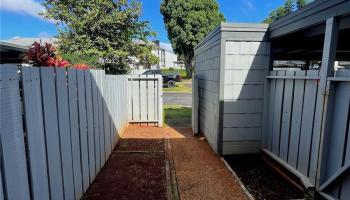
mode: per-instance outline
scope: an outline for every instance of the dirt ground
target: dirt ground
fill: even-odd
[[[232,168],[236,173],[246,187],[256,200],[263,200],[267,199],[271,200],[292,199],[304,199],[304,193],[299,190],[294,186],[288,182],[273,170],[262,160],[261,155],[233,155],[231,156],[226,156],[225,159]]]
[[[86,193],[83,199],[105,199],[103,200],[126,199],[135,200],[140,199],[144,200],[151,199],[157,200],[168,199],[167,194],[167,190],[169,186],[167,181],[166,158],[165,152],[167,152],[165,143],[169,138],[176,176],[177,188],[179,193],[180,199],[184,200],[209,199],[232,199],[236,200],[247,199],[240,187],[235,181],[218,156],[216,156],[209,146],[207,142],[199,137],[193,137],[190,128],[177,128],[168,127],[162,128],[129,126],[108,161]]]
[[[215,200],[222,199],[222,200],[229,199],[236,200],[247,199],[241,188],[232,176],[218,156],[214,154],[207,142],[199,137],[193,137],[192,132],[190,128],[175,128],[169,127],[165,129],[166,135],[171,138],[171,143],[173,155],[175,163],[176,174],[180,196],[180,199],[185,200],[197,200],[204,199],[208,200],[211,199]]]
[[[138,199],[149,200],[159,199],[160,200],[167,199],[165,162],[164,141],[161,132],[146,128],[148,130],[142,131],[135,131],[145,127],[137,127],[136,129],[133,127],[129,127],[113,151],[109,159],[85,195],[83,199],[96,200],[134,200]]]

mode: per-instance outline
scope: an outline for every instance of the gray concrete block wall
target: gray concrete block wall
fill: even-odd
[[[217,152],[218,135],[219,103],[219,80],[220,58],[220,42],[215,40],[208,41],[206,48],[203,49],[196,53],[195,60],[195,74],[198,78],[199,96],[198,101],[199,99],[199,126],[200,130],[205,136],[208,142],[215,152]]]
[[[223,154],[259,153],[260,149],[261,137],[264,88],[265,77],[268,73],[269,65],[270,44],[268,42],[254,41],[231,41],[228,39],[225,45],[225,61],[223,83],[224,90],[223,129]]]

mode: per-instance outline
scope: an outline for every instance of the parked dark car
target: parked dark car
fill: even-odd
[[[158,75],[156,74],[162,75],[163,79],[163,85],[165,85],[170,88],[173,87],[175,87],[176,83],[174,82],[180,82],[181,80],[181,76],[177,74],[163,74],[161,70],[148,70],[144,72],[143,75]]]

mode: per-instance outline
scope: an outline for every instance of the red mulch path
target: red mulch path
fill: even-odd
[[[135,200],[139,199],[146,200],[158,200],[167,199],[166,180],[165,158],[164,147],[164,139],[149,139],[123,138],[115,149],[105,165],[89,189],[84,196],[83,199],[94,200]]]

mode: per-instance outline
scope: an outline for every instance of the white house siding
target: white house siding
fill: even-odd
[[[223,154],[258,153],[260,149],[262,122],[264,87],[265,77],[268,73],[270,45],[268,42],[248,41],[230,41],[228,40],[225,47],[224,84],[223,134]]]
[[[174,64],[177,60],[177,56],[176,54],[172,52],[164,51],[164,58],[161,59],[165,59],[161,61],[161,68],[167,68],[171,67],[173,68],[175,67]]]

